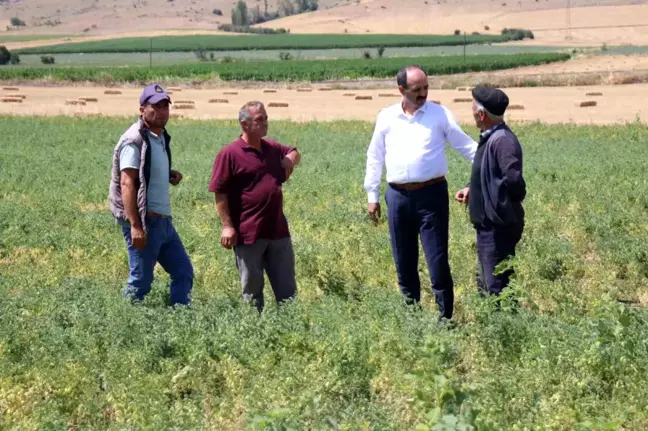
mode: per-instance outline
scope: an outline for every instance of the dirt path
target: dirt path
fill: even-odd
[[[277,89],[275,93],[267,93],[260,89],[209,89],[185,89],[173,92],[173,114],[192,119],[235,119],[240,106],[250,100],[260,100],[268,104],[272,102],[286,103],[289,107],[268,107],[271,119],[289,119],[294,121],[333,120],[361,120],[374,121],[379,110],[388,105],[399,101],[396,90],[342,90],[299,92],[295,89]],[[530,122],[538,120],[549,123],[605,124],[632,121],[639,117],[644,122],[648,120],[648,109],[645,104],[648,93],[648,83],[619,86],[603,86],[505,89],[511,100],[511,105],[522,105],[525,109],[508,111],[507,120],[511,122]],[[135,116],[138,108],[137,101],[141,90],[133,88],[111,89],[122,91],[117,95],[104,95],[105,88],[95,87],[23,87],[16,91],[0,91],[3,98],[10,94],[26,96],[22,103],[0,103],[0,115],[34,115],[45,116],[70,115]],[[470,102],[457,102],[455,98],[470,98],[470,92],[454,90],[431,90],[429,99],[439,101],[450,109],[462,123],[472,122]],[[88,102],[85,106],[75,105],[66,105],[66,101],[82,97],[98,98],[98,102]],[[595,100],[598,106],[584,108],[576,106],[580,101]],[[372,100],[356,100],[354,96],[345,96],[349,93],[361,96],[372,96]],[[193,109],[180,109],[183,101],[192,101]],[[228,103],[209,103],[209,99],[225,99]],[[600,92],[603,96],[585,96],[590,92]],[[392,97],[380,97],[387,93]]]

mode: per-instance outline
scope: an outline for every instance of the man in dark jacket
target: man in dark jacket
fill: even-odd
[[[522,148],[516,136],[505,123],[503,117],[509,102],[507,95],[499,89],[482,87],[478,87],[472,90],[473,100],[473,114],[477,127],[481,129],[480,139],[472,168],[470,186],[456,193],[456,201],[468,204],[471,221],[476,230],[479,271],[477,282],[481,294],[499,295],[508,284],[513,270],[499,271],[498,265],[515,255],[515,249],[522,236],[524,225],[524,212],[522,204],[526,194],[526,186],[522,173]]]

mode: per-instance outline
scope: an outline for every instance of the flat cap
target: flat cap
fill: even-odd
[[[501,89],[480,86],[482,87],[475,87],[472,91],[473,98],[487,110],[494,115],[500,116],[504,115],[505,111],[509,104],[509,98]]]

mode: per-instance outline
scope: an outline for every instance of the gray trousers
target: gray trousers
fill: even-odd
[[[291,237],[275,240],[260,239],[251,245],[236,245],[235,250],[236,262],[239,273],[243,297],[246,302],[252,301],[259,311],[263,311],[264,303],[263,289],[264,285],[264,270],[268,277],[277,302],[281,302],[294,297],[296,293],[295,262]]]

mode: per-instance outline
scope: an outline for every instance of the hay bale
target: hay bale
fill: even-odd
[[[80,97],[78,100],[86,102],[98,102],[98,99],[93,97]]]
[[[289,105],[288,103],[280,102],[270,102],[268,105],[268,107],[289,107]]]
[[[597,102],[592,100],[588,100],[586,101],[582,101],[578,103],[578,106],[581,107],[592,107],[597,106]]]
[[[355,100],[371,100],[373,99],[372,96],[365,96],[359,95],[355,97]]]
[[[389,97],[396,98],[401,96],[400,94],[382,93],[378,94],[378,97]]]
[[[176,113],[172,113],[170,116],[171,118],[178,119],[184,118],[184,115],[182,114]]]
[[[19,91],[19,88],[17,87],[3,87],[3,90],[6,91]]]
[[[456,91],[471,91],[472,89],[472,87],[458,87],[457,86]]]
[[[328,87],[322,87],[324,88],[319,88],[318,91],[332,91],[332,88]]]
[[[603,93],[601,92],[590,92],[586,93],[586,96],[603,96]]]
[[[343,96],[348,97],[354,97],[357,95],[354,93],[344,93]]]
[[[176,104],[195,104],[195,102],[191,100],[179,100],[174,103]]]
[[[526,108],[522,105],[516,104],[512,105],[511,104],[508,108],[508,110],[523,110]]]
[[[312,92],[312,89],[306,88],[297,88],[296,92]]]
[[[178,87],[170,87],[167,89],[168,91],[181,92],[182,90],[182,89]]]
[[[8,98],[13,98],[26,99],[26,95],[18,94],[11,94],[4,96]]]
[[[238,95],[238,92],[223,92],[224,95]]]
[[[76,105],[85,106],[86,104],[86,102],[81,100],[73,99],[68,99],[70,100],[66,100],[65,105]]]
[[[229,102],[229,100],[227,99],[211,99],[207,102],[211,104],[215,103],[224,104],[230,103]]]
[[[471,98],[455,98],[453,101],[456,103],[465,103],[472,102],[473,99]]]
[[[195,106],[191,104],[176,104],[173,109],[178,110],[182,110],[195,109]]]
[[[440,101],[436,100],[430,100],[430,102],[436,104],[440,105],[441,103]]]
[[[1,99],[0,98],[0,102],[5,103],[22,103],[23,101],[23,99],[19,98],[11,98],[5,97]]]
[[[105,93],[103,94],[108,95],[121,95],[122,93],[121,91],[117,90],[107,90],[103,92]]]
[[[278,91],[274,89],[266,89],[262,91],[264,92],[262,93],[275,93]]]

